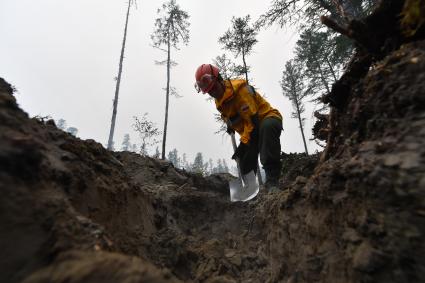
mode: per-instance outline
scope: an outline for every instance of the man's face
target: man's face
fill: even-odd
[[[216,79],[212,88],[208,93],[210,96],[216,99],[220,99],[223,96],[224,92],[224,87],[222,83],[217,80]]]

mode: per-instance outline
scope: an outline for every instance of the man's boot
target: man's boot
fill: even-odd
[[[273,192],[280,191],[279,186],[280,168],[271,168],[269,169],[265,169],[266,177],[265,187],[267,191]]]

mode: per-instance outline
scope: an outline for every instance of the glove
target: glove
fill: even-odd
[[[227,126],[226,132],[230,135],[235,133],[235,131],[229,126]]]
[[[241,142],[237,148],[236,148],[235,152],[232,156],[231,158],[235,160],[237,159],[241,159],[245,154],[247,150],[248,147],[249,146]]]

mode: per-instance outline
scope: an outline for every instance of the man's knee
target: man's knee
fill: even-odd
[[[260,139],[261,139],[260,157],[261,162],[265,169],[272,169],[280,167],[280,157],[281,149],[280,140],[280,136],[282,128],[282,123],[280,119],[274,118],[267,118],[262,122],[262,127],[263,127]]]
[[[280,133],[282,130],[282,122],[280,119],[273,117],[266,117],[262,122],[260,126],[260,133],[262,132],[266,134],[278,134],[280,137]]]

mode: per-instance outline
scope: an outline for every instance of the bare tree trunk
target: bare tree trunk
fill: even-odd
[[[167,77],[166,96],[166,100],[165,117],[163,134],[162,147],[162,159],[165,160],[166,140],[167,133],[168,117],[169,98],[170,90],[170,52],[171,48],[170,41],[170,33],[168,33],[168,37],[167,64]]]
[[[248,76],[248,72],[246,64],[245,56],[245,52],[243,50],[242,52],[242,58],[245,72],[245,76],[247,84],[249,84]]]
[[[315,62],[317,63],[316,64],[318,68],[320,73],[320,77],[323,84],[327,91],[327,93],[330,93],[330,89],[328,84],[325,78],[322,68],[321,69],[320,63]],[[311,42],[309,39],[309,43],[311,49]]]
[[[352,19],[354,15],[352,14],[352,7],[348,1],[333,0],[334,5],[340,15],[346,22],[347,23]],[[347,9],[347,8],[351,8],[351,9]]]
[[[308,155],[308,151],[305,138],[302,122],[298,99],[295,99],[295,103],[297,112],[297,116],[299,121],[299,124],[301,132],[304,145],[306,154]],[[295,93],[294,97],[297,97]]]
[[[298,99],[299,97],[296,90],[296,83],[293,78],[292,80],[291,78],[291,92],[293,104],[294,104],[296,109],[297,115],[297,117],[299,121],[299,125],[301,132],[304,145],[306,154],[308,154],[308,151],[305,138],[302,122],[301,116],[300,105],[300,100]]]
[[[128,7],[127,11],[126,18],[124,33],[122,45],[120,57],[119,68],[116,85],[114,101],[113,102],[113,113],[112,115],[110,131],[108,140],[107,149],[112,150],[113,143],[113,139],[115,127],[118,99],[119,91],[121,79],[122,70],[124,55],[128,24],[130,7],[131,5],[131,0],[128,0]]]
[[[332,66],[329,61],[328,56],[325,56],[326,61],[331,72],[333,76],[335,83],[337,80],[337,78]]]
[[[322,82],[325,87],[327,91],[327,93],[330,93],[330,89],[328,84],[324,76],[323,71],[319,63],[317,65],[319,69],[320,75]]]

